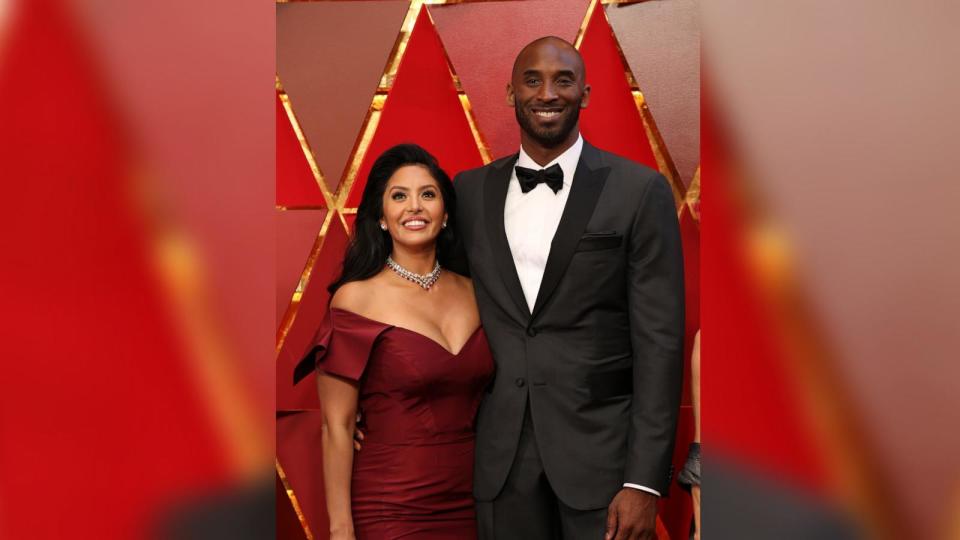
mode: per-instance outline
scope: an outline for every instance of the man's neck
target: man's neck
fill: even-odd
[[[544,167],[574,145],[579,137],[579,130],[575,127],[564,141],[554,146],[546,146],[531,137],[526,133],[521,130],[521,145],[524,151],[535,162],[542,167]]]

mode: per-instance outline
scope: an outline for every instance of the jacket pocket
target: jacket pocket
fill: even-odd
[[[633,388],[633,381],[632,366],[619,369],[594,373],[587,376],[587,385],[591,398],[595,400],[601,400],[624,395],[632,394]]]
[[[577,246],[576,251],[591,251],[616,248],[621,246],[624,237],[615,231],[597,232],[585,233],[579,241]]]

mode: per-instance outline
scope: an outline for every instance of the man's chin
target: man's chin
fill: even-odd
[[[570,122],[565,118],[557,119],[555,125],[549,128],[541,127],[537,119],[528,117],[519,122],[522,130],[539,144],[547,148],[555,147],[565,142],[576,124],[576,121]]]
[[[569,132],[565,133],[560,129],[556,129],[547,131],[545,130],[534,130],[531,134],[538,143],[545,147],[554,147],[564,142],[569,134]]]

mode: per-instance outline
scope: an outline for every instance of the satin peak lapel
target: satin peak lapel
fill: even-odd
[[[525,325],[531,316],[522,289],[507,238],[504,226],[504,206],[513,167],[519,155],[515,155],[510,159],[505,159],[501,165],[490,168],[484,180],[484,210],[487,238],[490,243],[495,265],[499,272],[508,294],[512,299],[517,309],[516,313],[519,322]]]
[[[536,300],[532,316],[535,319],[550,298],[564,274],[575,251],[577,245],[592,215],[610,170],[609,167],[601,167],[599,151],[585,141],[563,213],[553,240]]]

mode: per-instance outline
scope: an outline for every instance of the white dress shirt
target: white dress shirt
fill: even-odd
[[[505,231],[526,301],[531,312],[534,307],[553,239],[564,209],[583,146],[583,138],[578,136],[577,141],[563,153],[545,166],[540,166],[521,148],[516,166],[537,170],[559,164],[563,172],[563,186],[556,194],[546,184],[540,184],[527,193],[522,193],[515,167],[512,172],[505,201],[504,216]]]
[[[577,141],[559,156],[544,166],[537,164],[521,147],[516,165],[539,171],[558,163],[563,172],[563,186],[556,194],[546,184],[540,184],[526,194],[522,192],[515,168],[512,173],[505,201],[504,224],[506,235],[517,272],[527,304],[531,312],[534,308],[553,239],[562,216],[583,147],[583,138],[579,135]],[[637,484],[625,483],[624,486],[642,490],[660,496],[658,491]]]

